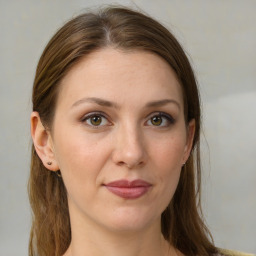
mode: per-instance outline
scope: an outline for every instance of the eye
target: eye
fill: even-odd
[[[171,126],[169,125],[174,124],[175,120],[174,121],[173,117],[168,114],[160,112],[158,113],[153,115],[152,114],[150,118],[146,123],[146,124],[151,126],[166,127]]]
[[[91,113],[87,115],[82,119],[82,122],[85,122],[87,125],[95,128],[98,127],[110,125],[110,122],[108,120],[103,114],[99,113]]]

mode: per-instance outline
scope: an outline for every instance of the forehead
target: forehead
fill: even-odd
[[[131,51],[124,51],[111,48],[104,48],[91,53],[85,57],[71,69],[61,82],[58,100],[58,104],[65,100],[65,104],[70,104],[80,97],[101,97],[116,101],[133,103],[137,101],[141,102],[144,100],[154,100],[168,96],[175,98],[182,103],[182,93],[181,86],[177,78],[175,73],[167,62],[159,56],[153,53],[141,50]]]

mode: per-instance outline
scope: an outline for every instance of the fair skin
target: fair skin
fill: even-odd
[[[100,255],[123,256],[151,256],[182,255],[166,242],[162,236],[160,227],[161,215],[172,198],[177,186],[182,166],[189,156],[193,139],[195,126],[193,120],[186,126],[184,118],[183,101],[181,87],[174,72],[166,62],[158,56],[152,53],[141,51],[127,52],[110,48],[105,48],[92,53],[80,61],[66,76],[61,83],[54,120],[51,130],[45,130],[36,111],[31,114],[31,132],[36,150],[44,165],[51,171],[60,170],[67,192],[71,224],[72,240],[65,256],[96,256]],[[120,188],[119,195],[110,190],[108,184],[118,180],[124,180],[128,181],[141,180],[149,185],[145,188]],[[49,166],[46,162],[53,162]]]

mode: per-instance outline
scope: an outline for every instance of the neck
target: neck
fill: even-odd
[[[155,224],[143,230],[129,231],[115,231],[93,226],[93,229],[87,222],[86,225],[81,225],[81,221],[75,223],[71,221],[72,239],[70,246],[64,256],[100,256],[104,255],[119,256],[175,256],[177,255],[173,247],[162,237],[160,226],[160,219]]]

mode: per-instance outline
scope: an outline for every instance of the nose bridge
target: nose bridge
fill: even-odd
[[[117,164],[121,165],[125,165],[130,168],[131,168],[138,165],[142,165],[146,160],[146,150],[144,146],[144,140],[142,131],[140,127],[135,122],[131,122],[127,121],[125,123],[119,126],[117,133],[115,148],[114,153],[114,160]]]

